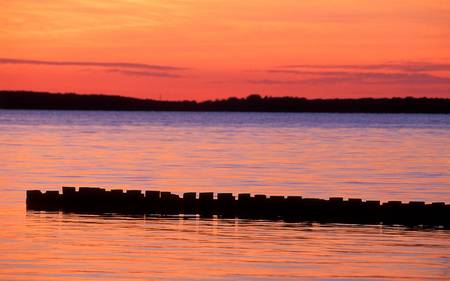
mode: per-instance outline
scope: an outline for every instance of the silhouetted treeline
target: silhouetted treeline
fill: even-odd
[[[0,108],[5,109],[50,109],[73,110],[116,110],[139,111],[238,111],[261,112],[315,112],[370,113],[450,113],[450,98],[385,98],[375,99],[371,98],[349,99],[310,99],[290,97],[262,97],[258,95],[251,95],[245,98],[231,98],[219,100],[212,100],[200,102],[192,101],[163,101],[147,99],[141,99],[119,96],[101,95],[57,94],[42,92],[14,91],[0,91]]]

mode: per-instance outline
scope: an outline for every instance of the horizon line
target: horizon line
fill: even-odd
[[[430,97],[424,96],[420,97],[408,96],[375,97],[371,96],[361,97],[354,97],[350,98],[342,97],[318,98],[309,98],[302,96],[274,96],[261,94],[256,92],[248,94],[244,96],[239,97],[235,96],[231,96],[220,98],[212,98],[203,100],[189,99],[182,99],[172,100],[152,98],[147,98],[128,96],[120,94],[104,93],[89,93],[67,92],[51,92],[45,91],[23,90],[6,90],[0,89],[0,93],[10,92],[35,93],[39,94],[62,95],[68,95],[91,96],[118,97],[139,100],[144,101],[175,102],[193,102],[200,103],[212,101],[218,101],[232,99],[240,99],[238,100],[246,99],[252,96],[258,96],[262,99],[267,98],[275,98],[273,99],[282,98],[302,99],[307,100],[358,100],[371,99],[375,100],[398,99],[431,99],[450,100],[450,98],[446,97]]]

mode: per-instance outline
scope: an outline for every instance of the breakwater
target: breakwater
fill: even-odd
[[[450,227],[450,205],[443,202],[426,203],[419,201],[413,201],[406,203],[399,201],[391,201],[383,202],[371,200],[366,201],[356,198],[344,199],[340,197],[333,197],[328,199],[306,198],[299,196],[268,196],[261,194],[252,195],[248,193],[242,193],[235,196],[231,193],[219,193],[215,196],[214,192],[187,192],[181,196],[169,192],[113,189],[109,190],[91,187],[62,187],[62,193],[54,191],[27,190],[26,197],[27,210],[44,211],[55,211],[89,213],[157,214],[166,215],[174,215],[178,214],[208,216],[218,216],[227,218],[270,219],[284,219],[290,221],[311,221],[341,223],[421,225]]]

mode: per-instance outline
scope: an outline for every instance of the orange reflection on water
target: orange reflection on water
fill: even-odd
[[[227,280],[334,279],[449,279],[448,265],[450,248],[449,230],[414,230],[398,227],[305,224],[261,221],[140,217],[104,217],[55,213],[34,213],[25,211],[24,190],[32,188],[59,188],[63,185],[167,190],[177,193],[188,191],[242,192],[327,197],[335,196],[360,197],[365,199],[447,201],[450,196],[448,155],[444,153],[450,145],[450,124],[447,116],[407,115],[269,114],[85,112],[0,111],[0,186],[2,197],[0,208],[0,280],[175,280]]]
[[[10,243],[15,244],[14,250],[2,243],[3,252],[1,276],[3,280],[58,280],[131,280],[168,280],[181,279],[186,280],[219,279],[234,280],[262,279],[267,280],[315,278],[325,280],[336,278],[375,279],[402,279],[407,277],[414,280],[429,279],[444,280],[449,272],[445,265],[450,247],[447,231],[416,231],[395,227],[328,225],[254,221],[208,219],[107,217],[29,213],[22,220],[23,225],[13,230],[19,234]]]
[[[0,183],[13,189],[38,188],[59,188],[63,185],[82,186],[99,186],[115,188],[139,188],[163,190],[181,193],[187,191],[245,192],[292,195],[327,198],[332,196],[359,197],[364,199],[446,201],[450,198],[450,166],[448,154],[450,131],[447,116],[403,115],[261,114],[182,113],[35,112],[26,116],[10,112],[5,115],[11,123],[2,123],[0,141],[1,168]]]
[[[2,243],[2,280],[20,280],[25,277],[29,280],[149,280],[168,280],[181,279],[185,280],[216,279],[262,279],[267,280],[316,278],[326,280],[333,278],[378,279],[403,279],[406,275],[417,280],[429,279],[444,280],[448,272],[445,259],[449,251],[448,232],[442,231],[427,232],[388,227],[305,224],[276,222],[208,219],[106,217],[29,213],[22,221],[23,225],[13,230],[21,234],[9,244]]]

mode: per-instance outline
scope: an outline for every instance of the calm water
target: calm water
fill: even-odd
[[[83,216],[70,214],[25,212],[24,190],[32,188],[58,189],[63,185],[155,189],[180,193],[188,191],[245,192],[328,198],[332,196],[359,197],[364,199],[444,201],[450,203],[450,115],[322,114],[206,113],[169,113],[26,111],[0,111],[0,280],[261,280],[332,279],[397,280],[450,279],[450,231],[396,227],[293,223],[218,219],[99,216]]]

